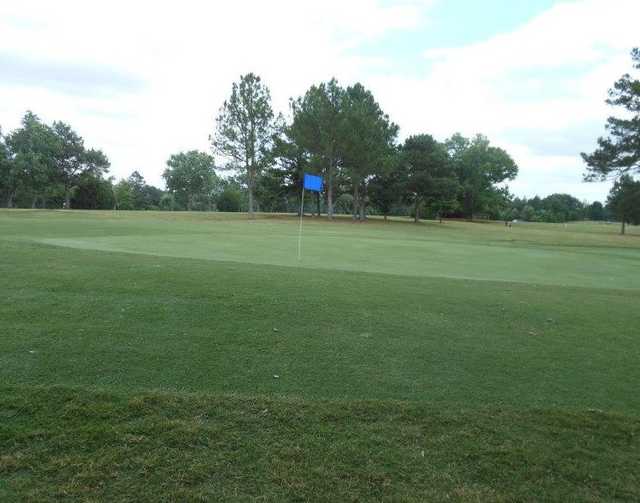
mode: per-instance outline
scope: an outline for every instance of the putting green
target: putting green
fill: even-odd
[[[562,226],[551,226],[541,235],[540,226],[524,224],[508,231],[502,224],[473,224],[454,222],[425,224],[414,227],[410,224],[358,223],[340,222],[332,224],[310,219],[304,224],[302,261],[297,261],[297,226],[295,220],[279,220],[260,219],[251,222],[234,219],[226,220],[200,218],[185,227],[163,223],[161,216],[140,232],[137,226],[117,225],[118,219],[111,220],[111,226],[105,229],[108,235],[81,237],[46,237],[35,240],[46,244],[81,249],[258,264],[380,273],[420,277],[442,277],[541,284],[623,289],[640,289],[640,274],[633,271],[640,268],[640,247],[617,246],[616,227],[575,224],[566,229]],[[595,235],[602,240],[575,244],[576,235],[588,236],[594,229],[602,232]],[[640,240],[630,235],[628,241],[636,241],[640,246]],[[605,241],[605,231],[609,231],[610,242]]]

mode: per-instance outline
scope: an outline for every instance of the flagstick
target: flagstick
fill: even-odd
[[[299,262],[301,259],[302,234],[303,224],[304,202],[304,195],[305,191],[303,186],[302,191],[301,201],[300,216],[299,230],[298,243],[298,254],[297,256]]]

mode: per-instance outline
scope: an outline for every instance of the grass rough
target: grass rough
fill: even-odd
[[[637,501],[640,497],[640,419],[597,411],[522,410],[488,408],[447,410],[416,402],[386,401],[331,401],[221,395],[153,393],[116,394],[61,387],[4,387],[0,396],[0,448],[0,500],[7,501],[51,502],[56,501],[364,501]]]

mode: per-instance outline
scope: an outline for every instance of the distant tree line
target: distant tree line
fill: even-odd
[[[221,114],[213,141],[217,150],[234,153],[228,163],[217,167],[213,155],[197,151],[180,152],[171,156],[162,175],[166,186],[164,190],[149,184],[137,170],[120,182],[108,177],[109,163],[102,151],[85,148],[83,139],[68,125],[58,121],[48,126],[30,111],[26,113],[19,128],[0,138],[0,194],[6,207],[190,211],[239,211],[298,212],[301,177],[304,171],[323,174],[326,183],[325,192],[307,204],[307,210],[320,214],[349,213],[358,220],[368,215],[410,215],[414,218],[474,217],[514,219],[555,222],[584,219],[607,220],[611,214],[601,203],[587,205],[568,195],[556,194],[543,199],[513,198],[499,182],[515,177],[518,168],[505,151],[491,145],[485,136],[466,138],[458,134],[441,143],[428,134],[410,136],[401,144],[396,144],[397,127],[390,122],[368,92],[359,85],[351,92],[347,111],[336,110],[336,97],[347,93],[333,80],[310,89],[305,96],[291,102],[293,119],[290,125],[268,113],[274,123],[270,126],[255,126],[256,131],[270,131],[253,150],[245,138],[232,149],[230,140],[221,140],[224,134],[237,139],[244,129],[237,125],[238,134],[230,133],[226,111]],[[242,78],[249,87],[260,84],[259,78],[251,75]],[[332,121],[345,130],[331,132]],[[356,132],[368,130],[369,136]],[[246,89],[238,84],[234,89]]]
[[[164,176],[168,190],[163,190],[147,183],[139,172],[135,171],[127,178],[116,183],[113,178],[106,178],[110,165],[103,151],[85,148],[83,139],[66,123],[58,122],[48,125],[32,112],[27,112],[23,118],[20,127],[4,136],[0,130],[0,201],[4,207],[144,210],[203,210],[240,211],[242,203],[242,185],[232,177],[223,180],[216,176],[212,156],[197,152],[188,152],[175,155],[168,160]]]
[[[558,223],[581,220],[608,221],[614,218],[614,214],[609,207],[598,201],[591,203],[583,202],[568,194],[553,194],[544,198],[534,197],[529,199],[516,197],[512,199],[509,205],[502,214],[503,220],[519,220],[531,222],[547,222]]]
[[[624,106],[636,115],[636,119],[609,119],[610,139],[599,139],[599,150],[583,157],[589,167],[588,180],[605,178],[615,174],[615,184],[606,205],[596,202],[588,205],[567,194],[556,194],[543,198],[513,198],[504,183],[517,177],[518,167],[506,151],[491,144],[488,138],[479,134],[470,138],[457,134],[441,142],[425,133],[398,140],[399,129],[382,109],[371,92],[359,83],[344,87],[334,79],[310,87],[302,96],[290,100],[288,119],[272,110],[270,91],[260,77],[251,73],[241,76],[220,109],[210,136],[212,153],[193,151],[174,153],[167,162],[163,174],[166,190],[149,185],[137,170],[120,182],[106,176],[110,165],[103,151],[85,148],[83,139],[68,125],[59,121],[48,126],[30,111],[25,115],[19,128],[3,136],[0,131],[0,194],[6,206],[134,210],[247,211],[252,218],[255,212],[299,212],[302,174],[306,172],[323,175],[325,190],[308,199],[305,210],[332,218],[336,213],[351,214],[354,220],[363,220],[369,215],[411,215],[414,219],[451,217],[560,222],[585,219],[604,220],[614,218],[633,223],[638,222],[637,185],[630,174],[638,169],[639,84],[625,75],[610,94],[610,103]],[[633,61],[640,62],[640,54],[635,49]]]

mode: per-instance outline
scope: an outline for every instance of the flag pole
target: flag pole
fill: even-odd
[[[301,201],[300,214],[299,231],[298,242],[297,257],[299,262],[301,260],[302,244],[303,217],[304,211],[304,194],[305,192],[303,183],[302,190]]]

